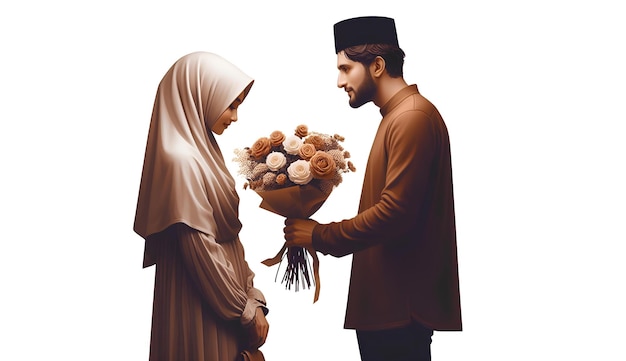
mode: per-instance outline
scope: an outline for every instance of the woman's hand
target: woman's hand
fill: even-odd
[[[252,325],[247,329],[248,333],[249,345],[250,349],[253,350],[260,348],[265,342],[268,334],[269,329],[269,325],[266,319],[262,308],[257,306],[255,316],[252,322]]]

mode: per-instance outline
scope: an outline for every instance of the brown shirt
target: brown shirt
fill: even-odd
[[[339,256],[354,254],[345,323],[345,328],[368,330],[392,328],[408,325],[413,319],[434,330],[461,330],[461,319],[450,148],[447,128],[437,108],[419,93],[415,84],[398,91],[380,110],[383,116],[372,146],[365,174],[358,215],[352,219],[315,226],[313,237],[314,248],[324,254]]]

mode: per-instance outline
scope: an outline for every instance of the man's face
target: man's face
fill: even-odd
[[[339,71],[337,86],[345,89],[350,98],[349,103],[352,108],[357,108],[370,101],[372,101],[377,91],[377,87],[368,68],[361,63],[350,60],[345,55],[344,51],[337,53],[337,67]]]

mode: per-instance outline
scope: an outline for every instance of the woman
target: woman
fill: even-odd
[[[233,179],[226,166],[214,134],[222,134],[229,124],[237,120],[237,107],[242,103],[254,81],[236,67],[216,54],[196,51],[181,58],[167,72],[158,87],[149,130],[134,226],[134,231],[145,239],[144,268],[156,264],[150,360],[192,361],[234,361],[244,349],[255,350],[265,342],[269,326],[265,318],[267,311],[263,294],[253,286],[254,275],[245,261],[243,247],[238,237],[241,226],[238,216],[238,197]]]

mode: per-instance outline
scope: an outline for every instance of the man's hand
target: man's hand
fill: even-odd
[[[262,346],[265,342],[268,334],[269,329],[269,325],[265,317],[265,315],[261,307],[257,307],[254,320],[252,322],[252,326],[247,329],[249,337],[250,346],[249,346],[251,350],[255,350]]]
[[[294,247],[292,246],[302,247],[308,249],[312,249],[312,236],[313,230],[318,223],[312,220],[296,219],[288,219],[285,220],[284,235],[287,247]]]

